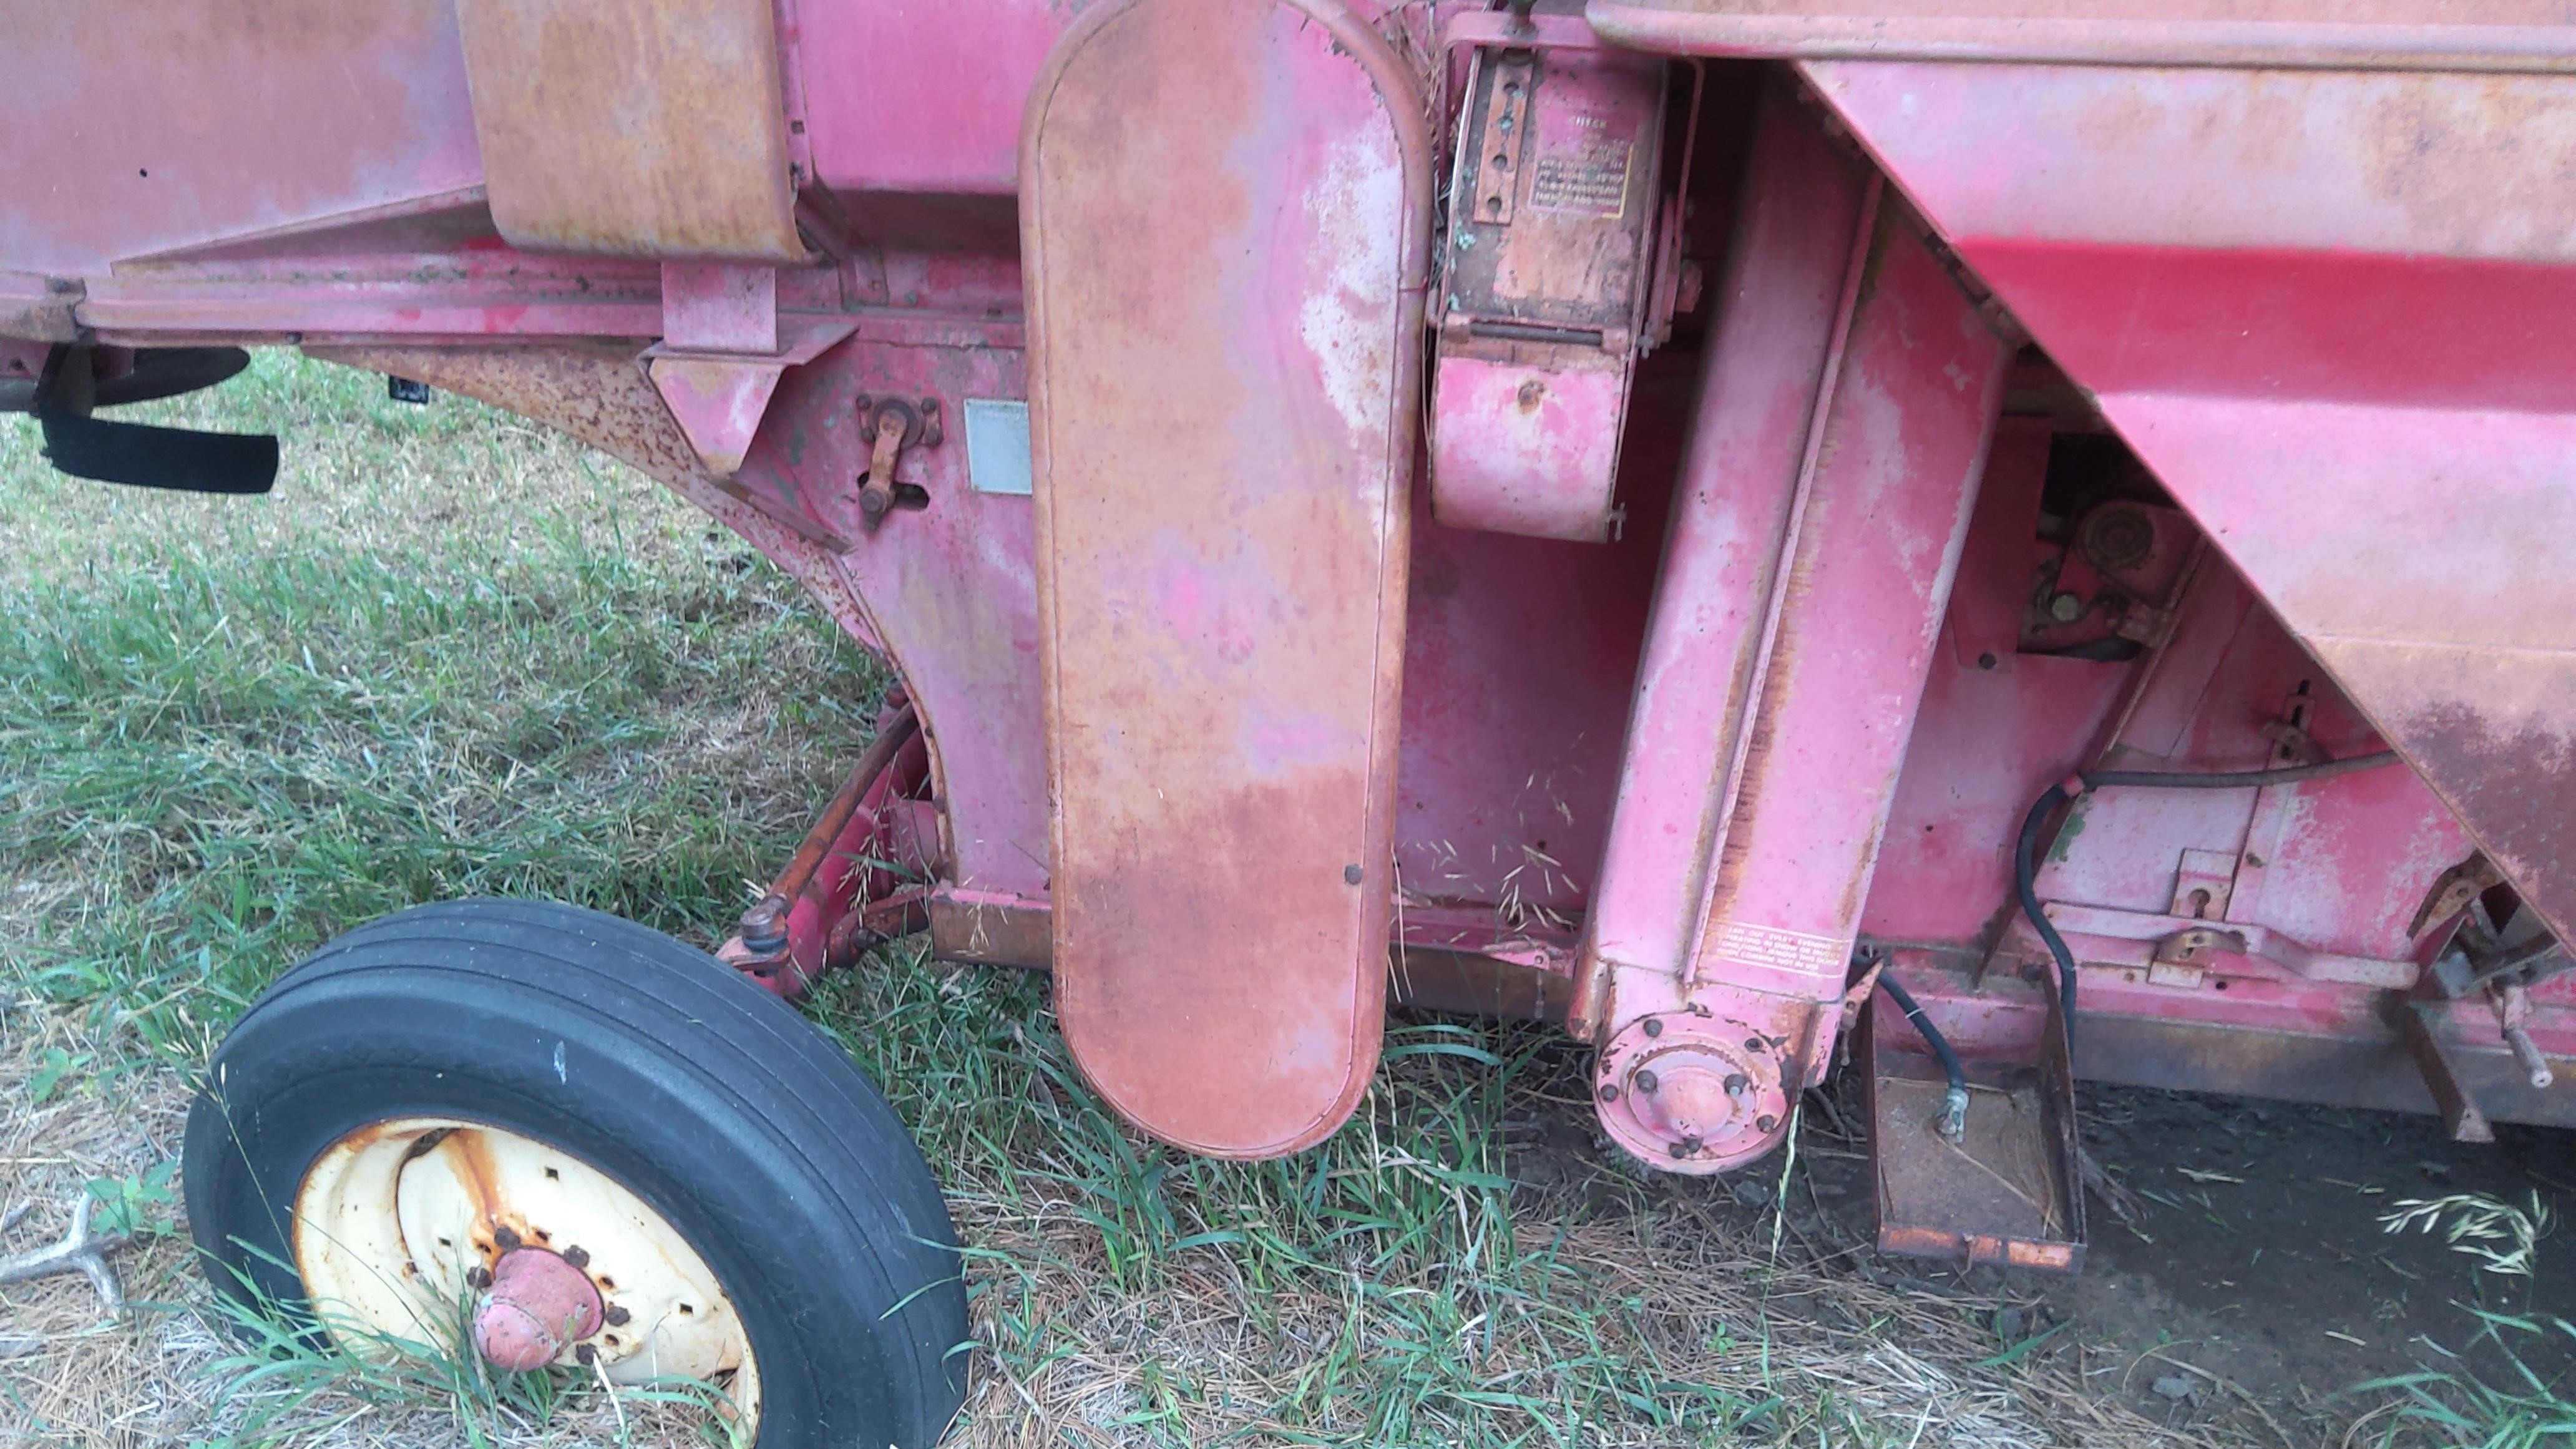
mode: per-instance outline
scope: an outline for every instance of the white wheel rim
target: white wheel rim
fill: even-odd
[[[524,1246],[586,1253],[586,1272],[608,1306],[626,1315],[560,1355],[555,1363],[578,1363],[581,1348],[611,1384],[632,1385],[673,1378],[713,1383],[725,1391],[738,1427],[756,1432],[760,1385],[747,1333],[720,1282],[682,1235],[629,1189],[573,1154],[500,1127],[441,1117],[406,1117],[361,1127],[332,1145],[308,1168],[295,1201],[293,1252],[309,1301],[334,1338],[351,1352],[380,1355],[400,1341],[425,1343],[447,1352],[474,1352],[460,1336],[472,1269],[490,1271],[502,1250],[495,1234],[515,1234]]]

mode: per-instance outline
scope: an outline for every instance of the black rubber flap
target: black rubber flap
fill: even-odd
[[[38,412],[48,459],[61,472],[88,479],[171,490],[234,495],[264,494],[273,487],[280,457],[278,440],[272,435],[223,434],[110,421],[53,411]]]

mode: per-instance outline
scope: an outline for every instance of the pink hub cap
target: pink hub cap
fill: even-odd
[[[495,1366],[514,1372],[532,1371],[554,1361],[568,1346],[597,1332],[605,1319],[601,1295],[585,1273],[556,1252],[522,1246],[502,1254],[494,1269],[492,1283],[477,1304],[471,1328],[476,1349]]]

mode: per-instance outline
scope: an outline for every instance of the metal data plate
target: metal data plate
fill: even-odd
[[[1443,285],[1447,317],[1607,334],[1632,332],[1642,310],[1653,219],[1668,65],[1662,58],[1586,50],[1487,50],[1479,51],[1462,120]]]

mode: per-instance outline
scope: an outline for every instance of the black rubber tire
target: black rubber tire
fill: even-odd
[[[747,1327],[761,1382],[760,1449],[932,1444],[963,1400],[968,1324],[953,1229],[935,1181],[900,1121],[848,1058],[786,1005],[702,952],[630,922],[564,905],[475,899],[402,911],[344,935],[286,975],[251,1007],[216,1052],[187,1127],[183,1179],[192,1232],[219,1290],[302,1303],[284,1218],[310,1165],[341,1136],[369,1123],[418,1114],[487,1122],[563,1148],[612,1175],[664,1216],[716,1273]]]

